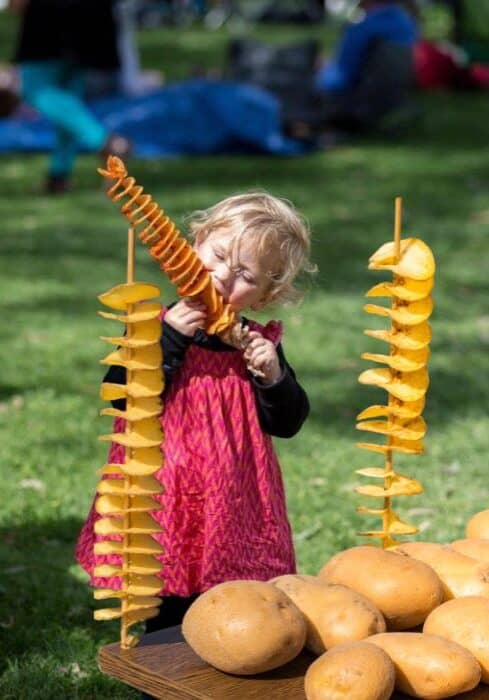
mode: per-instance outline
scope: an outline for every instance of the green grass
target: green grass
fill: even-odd
[[[313,257],[320,269],[301,307],[276,312],[286,323],[285,351],[311,397],[312,414],[299,437],[277,443],[287,487],[289,508],[301,571],[314,573],[333,552],[360,542],[355,532],[374,523],[354,512],[361,499],[352,490],[359,481],[353,470],[382,463],[379,458],[356,449],[355,414],[383,397],[380,391],[357,385],[357,374],[368,365],[358,358],[361,352],[378,346],[361,332],[376,321],[362,313],[364,291],[384,276],[366,271],[368,255],[392,236],[393,198],[400,193],[404,199],[404,235],[419,235],[433,248],[437,262],[430,387],[425,415],[429,428],[424,456],[396,458],[397,467],[423,482],[425,494],[400,500],[399,513],[422,528],[422,538],[442,542],[463,536],[465,522],[474,511],[489,507],[487,479],[489,377],[489,331],[487,267],[489,211],[487,148],[489,137],[489,108],[485,94],[434,94],[423,98],[423,117],[411,132],[389,142],[370,140],[325,153],[293,159],[245,157],[188,158],[132,163],[132,173],[180,224],[185,213],[210,205],[227,194],[259,186],[291,199],[308,218],[313,232]],[[75,539],[88,509],[106,449],[96,438],[108,425],[99,415],[98,387],[102,372],[98,362],[107,350],[98,338],[108,330],[105,322],[97,316],[97,295],[125,278],[125,226],[114,206],[102,194],[94,156],[82,156],[77,163],[75,193],[55,200],[36,194],[46,166],[46,156],[2,156],[0,176],[0,271],[1,335],[0,434],[2,479],[0,612],[1,664],[0,696],[4,699],[136,698],[139,694],[100,674],[96,666],[97,648],[118,638],[117,625],[91,622],[93,602],[84,575],[72,560]],[[151,31],[140,37],[145,64],[164,68],[169,78],[184,76],[195,65],[219,67],[228,37],[225,31],[214,34],[191,29],[180,32]],[[161,277],[144,249],[137,253],[137,278],[161,283]],[[12,26],[0,16],[1,55],[8,56]],[[292,38],[291,28],[272,31],[276,39]],[[429,28],[436,35],[445,20],[436,16]],[[163,299],[172,299],[171,290],[163,284]]]

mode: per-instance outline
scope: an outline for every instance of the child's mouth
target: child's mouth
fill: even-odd
[[[224,290],[222,284],[218,281],[213,279],[213,283],[216,290],[218,294],[222,297],[223,297],[224,301],[227,301],[227,296]]]

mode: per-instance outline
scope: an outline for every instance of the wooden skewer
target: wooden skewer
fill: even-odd
[[[402,217],[402,197],[398,196],[395,199],[395,212],[394,235],[394,247],[395,263],[397,264],[399,260],[400,254],[401,233]]]
[[[128,241],[127,264],[127,283],[131,285],[134,281],[135,254],[135,235],[133,227],[129,227],[128,232]]]
[[[399,262],[400,254],[402,215],[402,198],[398,195],[395,199],[394,234],[394,247],[395,265]],[[393,470],[393,451],[388,449],[385,456],[385,464],[384,469],[386,475],[384,479],[384,489],[390,489],[392,478],[387,474],[391,474]],[[391,509],[391,501],[390,497],[384,498],[383,529],[384,533],[388,533],[388,520]],[[384,549],[389,543],[389,536],[388,534],[383,537],[382,544]],[[393,310],[398,305],[394,296],[391,303]],[[387,445],[388,447],[392,442],[392,438],[389,434]],[[387,418],[388,427],[392,419],[390,413]],[[391,324],[391,329],[395,331],[395,324],[393,320]],[[391,345],[391,354],[395,354],[395,348]],[[392,405],[392,398],[389,394],[389,399],[388,403]]]
[[[130,475],[125,475],[126,494],[123,500],[123,505],[124,513],[123,520],[125,533],[123,537],[124,549],[126,553],[130,543],[130,536],[127,531],[130,527],[131,523],[131,514],[129,511],[130,501],[130,497],[127,493],[132,485],[132,479]],[[135,241],[134,228],[129,226],[128,231],[127,256],[127,283],[131,285],[134,281],[135,261]],[[121,648],[126,650],[129,646],[129,637],[126,616],[127,618],[128,599],[126,594],[121,601]],[[127,590],[129,584],[127,563],[126,558],[128,556],[123,554],[123,589]],[[133,450],[129,447],[125,447],[125,459],[126,463],[131,459]],[[130,433],[132,428],[131,422],[126,421],[125,433]],[[128,368],[126,378],[126,383],[130,382],[132,372]],[[131,397],[126,396],[126,405],[129,409],[132,403]],[[128,359],[131,359],[132,353],[131,348],[126,348]],[[133,310],[133,303],[126,308],[129,315]],[[129,325],[126,330],[128,337],[132,333]]]

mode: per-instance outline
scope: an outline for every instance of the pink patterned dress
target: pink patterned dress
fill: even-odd
[[[154,497],[157,504],[152,514],[164,531],[154,537],[163,545],[162,595],[191,596],[226,580],[245,579],[267,580],[278,575],[295,572],[295,560],[290,527],[287,519],[284,490],[280,469],[270,436],[263,432],[259,423],[254,393],[241,352],[234,351],[215,351],[192,345],[186,351],[184,364],[173,377],[164,397],[164,410],[161,419],[164,434],[163,465],[156,475],[164,488],[163,495]],[[93,543],[108,538],[94,534],[94,523],[99,517],[93,505],[79,537],[76,554],[78,562],[91,574],[95,565],[106,563],[119,564],[118,555],[93,555]],[[250,321],[250,325],[278,345],[281,334],[281,324],[272,322],[263,327]],[[92,576],[91,584],[98,587],[120,588],[120,578],[103,579]],[[112,442],[108,462],[123,463],[124,447]],[[124,431],[124,420],[115,419],[115,431]]]

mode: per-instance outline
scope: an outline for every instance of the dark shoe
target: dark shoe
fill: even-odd
[[[110,155],[116,156],[123,159],[129,156],[132,151],[132,143],[126,138],[117,134],[112,134],[107,139],[100,152],[100,154],[105,164],[106,158]]]
[[[65,175],[49,174],[43,186],[43,193],[49,195],[65,194],[71,190],[71,184],[69,178]]]
[[[0,67],[0,118],[6,118],[13,114],[19,105],[20,103],[20,93],[18,75],[13,67]]]
[[[17,94],[7,88],[3,88],[0,83],[0,118],[7,118],[12,115],[20,104],[20,100]]]

